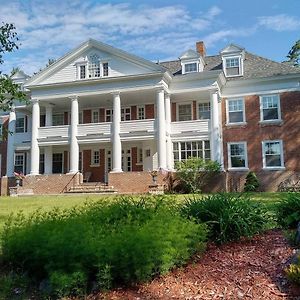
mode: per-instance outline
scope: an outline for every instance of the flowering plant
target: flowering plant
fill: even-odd
[[[14,172],[14,174],[15,178],[20,180],[25,178],[25,176],[22,172],[18,173],[19,172]]]
[[[157,170],[154,170],[150,171],[150,175],[153,176],[151,177],[158,176],[158,171]]]

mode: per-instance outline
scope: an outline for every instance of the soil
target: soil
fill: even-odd
[[[207,250],[201,257],[195,256],[191,262],[184,268],[174,270],[166,275],[155,278],[153,281],[128,288],[121,288],[104,294],[90,295],[87,299],[92,300],[105,299],[109,300],[116,299],[128,300],[159,299],[199,299],[203,300],[214,299],[270,299],[274,300],[281,299],[300,299],[300,288],[289,283],[285,277],[284,270],[290,258],[295,252],[286,240],[280,230],[273,230],[254,237],[255,238],[230,243],[220,246],[209,244]]]

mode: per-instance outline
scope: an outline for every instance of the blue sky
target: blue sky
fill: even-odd
[[[21,67],[26,73],[31,74],[46,65],[48,58],[58,58],[90,37],[96,39],[153,61],[175,59],[184,51],[195,46],[195,42],[202,40],[206,43],[208,56],[216,54],[229,43],[235,43],[246,48],[247,51],[278,61],[283,61],[292,45],[300,38],[300,0],[254,0],[248,1],[226,0],[190,0],[182,1],[154,0],[150,1],[142,0],[125,1],[69,0],[51,1],[29,0],[0,0],[0,21],[15,23],[20,39],[21,49],[5,56],[5,64],[1,67],[6,73],[15,66]]]

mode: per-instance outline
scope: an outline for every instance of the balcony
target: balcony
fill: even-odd
[[[108,122],[110,123],[95,123],[79,124],[78,127],[78,131],[77,135],[78,141],[82,143],[101,142],[106,142],[110,141],[112,129],[112,123]]]
[[[200,137],[198,136],[204,137],[208,137],[210,130],[210,120],[191,120],[189,121],[184,121],[172,122],[171,125],[171,136],[175,138],[178,137],[178,138],[195,136]]]
[[[50,144],[48,145],[60,143],[58,144],[64,144],[68,143],[69,129],[70,125],[62,125],[60,126],[52,126],[40,127],[38,133],[38,139],[39,143],[44,144]]]
[[[155,134],[155,120],[153,119],[149,119],[145,120],[141,120],[125,121],[121,122],[120,130],[121,140],[139,140],[147,138],[154,138]]]

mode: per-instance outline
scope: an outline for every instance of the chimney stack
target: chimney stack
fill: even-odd
[[[196,42],[196,49],[199,54],[203,57],[207,56],[206,55],[206,49],[205,45],[203,41],[200,41]]]

